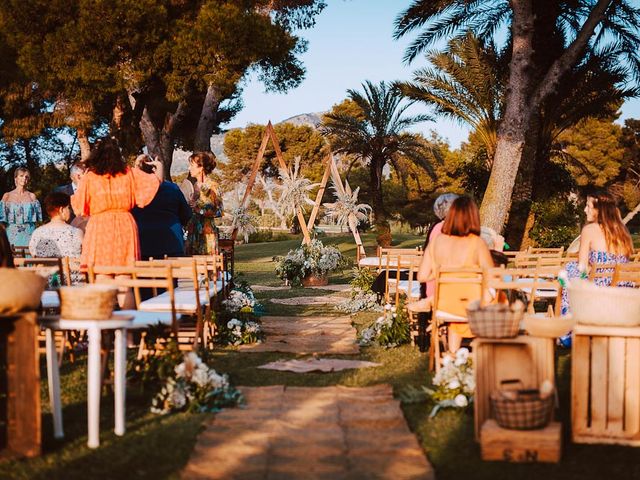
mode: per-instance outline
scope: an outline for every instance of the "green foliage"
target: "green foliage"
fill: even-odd
[[[578,207],[572,202],[562,195],[557,195],[546,200],[533,203],[532,210],[535,215],[535,222],[530,234],[531,237],[539,247],[555,247],[568,246],[573,239],[577,237],[580,231],[580,220]]]
[[[359,343],[364,346],[375,344],[387,348],[393,348],[410,342],[410,328],[407,310],[405,308],[405,302],[404,297],[401,297],[398,303],[394,307],[388,304],[385,306],[383,314],[375,320],[367,327],[360,332]]]
[[[356,267],[352,269],[352,278],[349,283],[351,287],[352,291],[357,290],[365,292],[371,292],[371,287],[377,275],[376,275],[372,269]]]
[[[304,244],[296,249],[288,252],[286,256],[277,256],[272,259],[276,262],[275,272],[278,277],[292,285],[300,285],[305,277],[309,275],[324,276],[331,272],[345,267],[346,261],[340,251],[336,248],[332,246],[325,246],[320,240],[314,239],[308,244]]]

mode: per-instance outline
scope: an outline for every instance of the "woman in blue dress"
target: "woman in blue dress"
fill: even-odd
[[[578,262],[571,262],[566,265],[566,269],[569,280],[578,278],[587,275],[590,269],[595,268],[598,273],[603,273],[613,269],[609,266],[619,263],[627,263],[633,252],[633,245],[630,233],[622,221],[620,212],[612,195],[607,192],[601,191],[588,195],[585,210],[587,223],[581,231]],[[562,296],[561,315],[570,313],[567,289],[563,289]],[[611,286],[611,276],[596,277],[594,281],[598,286]],[[570,342],[570,335],[561,338],[561,343],[568,346]],[[603,264],[608,264],[609,268],[597,267]]]
[[[15,189],[4,194],[0,203],[0,221],[6,225],[6,232],[10,242],[14,246],[28,246],[32,234],[36,227],[37,223],[42,221],[42,212],[40,204],[35,195],[26,189],[30,179],[30,173],[25,167],[18,167],[15,171],[14,175]]]

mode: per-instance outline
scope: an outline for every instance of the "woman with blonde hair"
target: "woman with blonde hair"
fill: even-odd
[[[587,223],[581,231],[578,262],[571,262],[567,264],[566,268],[569,279],[577,278],[588,273],[590,268],[596,268],[599,272],[598,264],[608,264],[627,263],[633,252],[633,244],[630,233],[622,221],[621,215],[614,198],[611,194],[605,191],[597,191],[587,195],[585,211]],[[563,288],[561,315],[569,314],[568,292]],[[595,283],[602,286],[610,286],[611,278],[606,276],[596,278]]]
[[[0,203],[0,222],[6,224],[6,232],[10,243],[14,246],[28,246],[32,234],[36,228],[36,224],[43,220],[41,206],[34,193],[27,190],[28,185],[31,177],[28,169],[23,167],[17,167],[14,173],[14,177],[15,189],[4,194]]]

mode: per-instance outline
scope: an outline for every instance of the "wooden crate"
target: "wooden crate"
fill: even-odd
[[[486,461],[502,461],[524,463],[540,462],[553,463],[559,462],[561,457],[561,443],[562,431],[560,422],[553,422],[543,429],[522,431],[501,428],[494,419],[489,419],[482,425],[480,441],[482,459]]]
[[[0,394],[4,394],[4,401],[0,402],[1,413],[0,424],[4,419],[5,423],[0,430],[0,456],[4,458],[9,457],[31,457],[39,455],[41,451],[41,429],[40,378],[39,361],[37,347],[37,333],[39,329],[35,311],[12,317],[0,317],[0,353],[4,371],[0,383]]]
[[[572,378],[571,401],[572,433],[573,441],[577,443],[601,443],[640,446],[640,327],[604,327],[577,325],[574,331],[572,354]]]
[[[500,381],[510,379],[518,379],[522,381],[524,388],[539,388],[541,383],[545,380],[549,380],[555,385],[554,348],[554,343],[553,339],[528,336],[519,336],[514,338],[502,339],[476,338],[472,343],[475,381],[476,385],[474,404],[474,420],[476,440],[480,441],[480,428],[491,416],[490,393],[500,388]]]

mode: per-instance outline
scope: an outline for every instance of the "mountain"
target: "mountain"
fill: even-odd
[[[294,116],[286,119],[278,123],[290,123],[297,126],[303,125],[307,125],[315,129],[317,129],[325,112],[319,112],[315,113],[307,113]],[[175,149],[171,170],[171,176],[176,176],[186,172],[188,169],[188,159],[192,152]],[[211,138],[211,147],[212,151],[216,156],[219,162],[225,163],[229,160],[224,153],[224,143],[225,133],[213,135]]]

